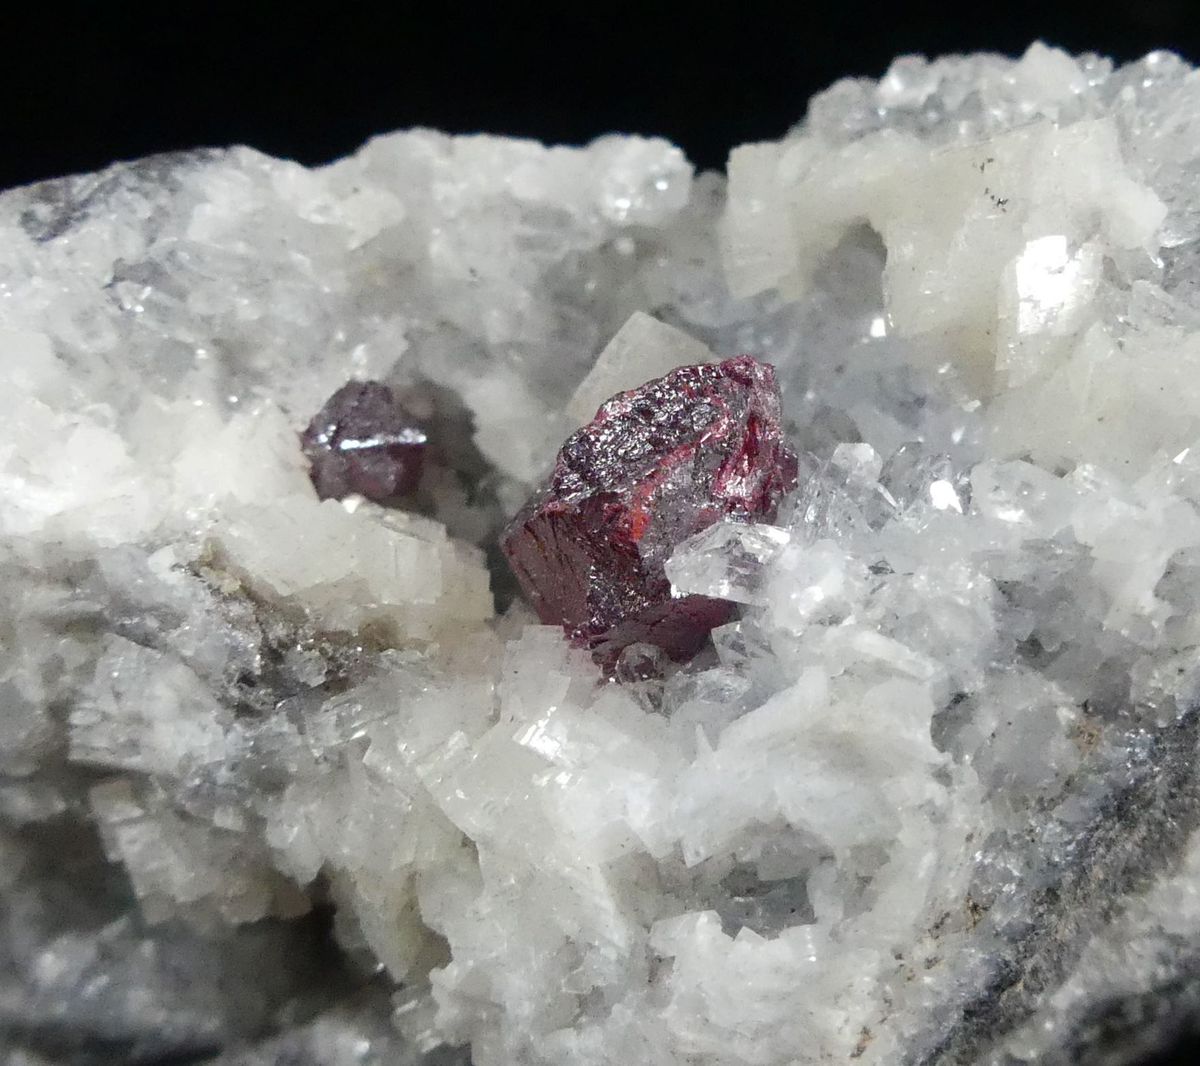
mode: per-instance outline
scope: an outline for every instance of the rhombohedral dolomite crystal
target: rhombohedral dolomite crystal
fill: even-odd
[[[881,79],[840,81],[778,140],[733,149],[726,174],[698,173],[664,140],[603,137],[584,149],[419,131],[382,136],[336,164],[310,170],[242,148],[158,157],[0,195],[0,1039],[11,1062],[475,1063],[476,1066],[1127,1063],[1200,1016],[1200,75],[1164,52],[1123,67],[1036,44],[1022,57],[899,58]],[[654,603],[712,605],[718,626],[675,664],[634,625],[633,641],[603,670],[580,643],[597,647],[641,601],[594,624],[581,598],[584,565],[562,569],[564,599],[539,625],[498,548],[505,526],[549,476],[563,440],[589,447],[601,427],[678,367],[775,367],[779,436],[798,457],[794,489],[720,490],[709,505],[687,493],[736,451],[746,425],[738,413],[715,455],[684,432],[687,507],[647,512],[633,567],[655,577]],[[333,396],[384,388],[428,438],[418,485],[300,435]],[[635,541],[637,474],[620,463],[600,481],[620,505],[621,539],[600,538],[587,562],[587,594],[614,589],[607,551]]]

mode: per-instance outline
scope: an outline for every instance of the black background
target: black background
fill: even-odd
[[[960,1],[926,6],[894,0],[872,6],[848,0],[820,3],[781,0],[782,13],[739,0],[693,7],[569,0],[547,13],[519,4],[392,3],[386,19],[345,1],[302,14],[275,3],[223,9],[216,5],[46,4],[47,15],[0,16],[0,187],[96,168],[108,162],[175,148],[246,143],[271,153],[314,164],[346,153],[372,134],[418,124],[460,133],[488,131],[577,144],[609,131],[655,133],[671,138],[701,167],[722,167],[730,145],[779,136],[803,115],[806,98],[843,75],[880,75],[895,54],[978,50],[1021,52],[1036,36],[1074,51],[1093,50],[1126,60],[1163,46],[1200,59],[1200,0],[1131,0],[1124,5]]]
[[[687,8],[615,3],[566,4],[549,14],[523,5],[391,4],[388,16],[345,2],[304,15],[275,3],[220,10],[214,5],[47,4],[47,12],[0,17],[0,188],[99,167],[112,160],[189,147],[241,143],[310,164],[344,155],[372,134],[419,124],[455,132],[494,132],[576,144],[610,131],[662,134],[680,145],[702,167],[722,167],[729,148],[743,141],[778,137],[803,115],[806,98],[843,75],[879,76],[897,53],[987,50],[1019,54],[1035,37],[1074,51],[1093,50],[1124,61],[1161,47],[1200,60],[1200,0],[1131,0],[1126,5],[1044,3],[867,4],[790,2],[783,12],[740,2]],[[1200,1063],[1200,1043],[1189,1038],[1153,1062]]]

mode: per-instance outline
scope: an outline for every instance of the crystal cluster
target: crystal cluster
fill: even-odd
[[[310,170],[242,148],[154,158],[0,195],[0,1040],[5,1061],[590,1066],[767,1066],[846,1061],[880,1064],[1131,1062],[1198,1016],[1200,819],[1200,75],[1163,52],[1125,67],[1035,44],[1023,57],[900,58],[881,79],[838,82],[782,140],[735,148],[726,175],[698,174],[663,140],[608,136],[583,149],[417,131],[381,137],[331,166]],[[704,603],[711,635],[688,662],[671,663],[642,612]],[[561,585],[529,584],[542,625],[508,572],[556,522],[563,528]],[[415,426],[429,437],[414,492],[407,471]],[[617,455],[596,446],[616,426],[644,451]],[[676,403],[672,375],[694,376],[699,402]],[[749,415],[769,429],[755,457]]]
[[[678,543],[724,517],[743,522],[774,518],[781,496],[794,485],[797,461],[782,440],[778,392],[772,367],[744,357],[684,367],[610,399],[589,423],[565,441],[548,482],[514,519],[504,536],[503,550],[543,623],[561,624],[571,639],[591,649],[598,664],[611,665],[630,644],[653,645],[677,661],[689,658],[699,650],[711,629],[732,617],[729,599],[674,594],[662,567]]]

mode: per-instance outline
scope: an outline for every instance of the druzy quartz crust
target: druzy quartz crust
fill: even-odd
[[[181,1062],[224,1066],[1044,1066],[1131,1066],[1200,1016],[1200,74],[1161,52],[1125,66],[1036,44],[1022,56],[900,57],[882,78],[839,81],[780,139],[735,147],[725,173],[699,173],[664,139],[612,136],[578,148],[414,130],[377,137],[351,156],[312,170],[241,147],[156,157],[0,194],[0,1061],[22,1065]]]
[[[603,403],[593,420],[564,442],[548,480],[512,521],[503,536],[504,553],[543,622],[562,625],[570,638],[590,650],[598,663],[611,668],[622,649],[635,642],[660,647],[671,659],[685,660],[697,651],[713,628],[730,619],[733,604],[706,596],[673,595],[663,563],[683,540],[722,519],[772,522],[782,495],[794,485],[798,461],[783,440],[774,367],[744,356],[718,363],[683,367]]]

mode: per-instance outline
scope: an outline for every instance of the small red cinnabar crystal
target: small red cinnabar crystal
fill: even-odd
[[[349,382],[332,395],[301,435],[302,449],[310,464],[310,476],[320,499],[340,499],[355,493],[379,502],[414,491],[420,479],[427,437],[409,414],[395,399],[390,388],[380,382]]]
[[[545,624],[561,624],[573,641],[589,648],[598,664],[611,670],[622,649],[635,642],[656,645],[677,662],[691,658],[703,645],[711,629],[731,619],[733,604],[693,594],[673,599],[663,566],[678,543],[722,518],[772,521],[782,495],[796,484],[797,460],[782,438],[779,395],[773,368],[747,356],[716,363],[686,366],[605,402],[591,422],[565,441],[549,479],[505,529],[501,547],[522,588]]]

